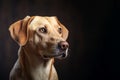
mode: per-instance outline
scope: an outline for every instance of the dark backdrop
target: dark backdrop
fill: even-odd
[[[60,21],[68,28],[70,32],[69,36],[68,41],[70,44],[70,49],[68,58],[64,60],[56,60],[55,62],[55,66],[57,70],[60,80],[106,80],[110,79],[114,80],[118,80],[118,79],[120,75],[120,64],[120,50],[119,43],[120,39],[119,30],[120,25],[119,24],[119,1],[111,0],[0,0],[0,80],[8,80],[9,74],[10,71],[13,65],[17,58],[17,51],[19,47],[17,43],[13,41],[9,34],[8,27],[9,29],[10,23],[11,24],[16,21],[23,18],[28,15],[33,16],[31,15],[50,16],[57,16]]]

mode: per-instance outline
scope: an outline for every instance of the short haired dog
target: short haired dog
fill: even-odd
[[[68,50],[69,46],[68,42],[66,40],[68,36],[68,31],[66,27],[62,24],[60,22],[57,18],[56,16],[26,16],[25,18],[14,23],[9,27],[10,34],[13,40],[14,40],[18,43],[20,47],[18,53],[18,58],[10,73],[10,75],[9,79],[12,80],[58,80],[58,77],[57,72],[54,66],[54,60],[55,58],[62,59],[66,58],[68,54]]]

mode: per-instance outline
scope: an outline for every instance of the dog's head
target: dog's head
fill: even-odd
[[[68,52],[69,45],[67,41],[66,40],[68,36],[68,31],[65,27],[65,26],[61,24],[59,20],[55,16],[49,17],[35,16],[29,17],[31,16],[28,16],[26,17],[22,20],[20,20],[12,24],[9,29],[11,36],[20,46],[27,46],[25,45],[30,44],[31,47],[30,48],[34,50],[36,55],[36,53],[38,54],[44,58],[54,58],[52,57],[57,58],[65,58],[67,56]]]

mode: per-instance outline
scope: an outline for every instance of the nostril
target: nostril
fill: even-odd
[[[68,42],[64,41],[61,41],[58,45],[59,48],[63,50],[66,50],[69,46]]]
[[[60,46],[63,48],[65,48],[67,46],[64,44]]]
[[[61,44],[61,48],[64,49],[68,48],[68,44]]]

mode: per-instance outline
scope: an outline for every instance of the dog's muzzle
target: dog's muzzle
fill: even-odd
[[[57,55],[61,55],[57,58],[66,58],[68,54],[68,50],[69,46],[68,42],[64,41],[62,41],[58,43],[59,54]]]
[[[43,58],[48,59],[54,57],[54,58],[63,59],[67,57],[68,53],[69,46],[68,42],[64,41],[60,41],[57,46],[54,52],[54,54],[44,55],[43,54]]]

